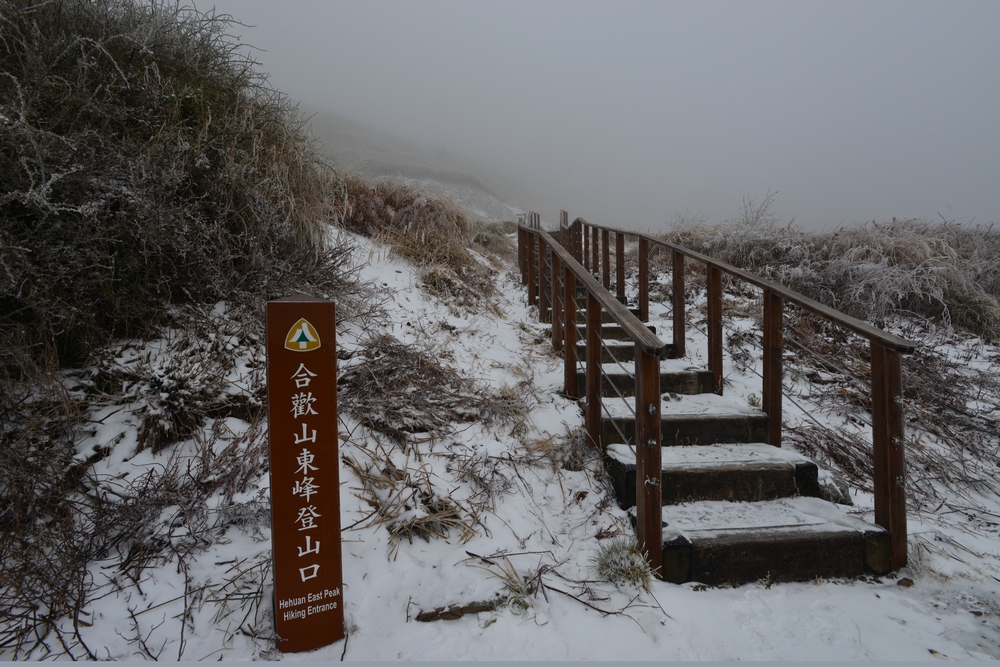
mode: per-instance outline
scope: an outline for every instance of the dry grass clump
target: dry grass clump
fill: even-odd
[[[444,434],[454,422],[515,423],[527,410],[526,404],[508,392],[493,393],[481,388],[449,367],[443,365],[427,350],[400,342],[391,335],[380,335],[365,343],[360,353],[360,361],[347,367],[338,378],[340,406],[368,428],[388,436],[399,443],[405,442],[408,436],[417,433]]]
[[[564,434],[524,441],[525,448],[531,457],[536,460],[545,459],[549,462],[554,470],[561,468],[568,471],[580,471],[585,469],[593,462],[600,457],[598,450],[592,445],[585,429],[568,427]]]
[[[517,221],[509,221],[492,222],[484,221],[478,221],[473,224],[473,242],[478,249],[483,252],[498,265],[510,265],[515,262],[517,254],[516,240],[514,236],[517,230]]]
[[[148,342],[134,340],[106,346],[97,352],[93,361],[97,387],[113,397],[116,404],[125,405],[142,420],[138,435],[137,452],[149,448],[155,453],[172,443],[190,438],[205,422],[206,418],[234,417],[251,421],[263,415],[266,393],[264,374],[265,361],[262,336],[241,312],[205,312],[199,309],[186,308],[176,317],[175,326],[162,330],[160,339]]]
[[[698,221],[682,223],[663,235],[664,240],[696,250],[770,278],[838,310],[883,327],[894,314],[915,314],[947,326],[954,325],[991,340],[1000,339],[1000,236],[989,227],[973,227],[913,220],[871,223],[826,234],[808,234],[794,227],[794,221],[785,224],[772,212],[773,196],[769,194],[763,201],[746,199],[741,217],[711,228]]]
[[[354,472],[362,483],[360,498],[373,508],[371,523],[385,526],[390,536],[390,555],[394,554],[399,543],[404,537],[411,545],[415,536],[429,542],[431,537],[446,538],[454,531],[460,531],[460,542],[465,543],[476,534],[477,518],[463,509],[456,500],[437,491],[431,481],[431,474],[426,466],[411,467],[408,460],[401,468],[394,464],[390,453],[383,451],[373,452],[364,448],[357,448],[367,459],[360,462],[354,457],[345,454],[344,461]]]
[[[410,260],[420,268],[420,279],[429,291],[461,307],[488,306],[496,293],[495,282],[488,264],[471,252],[475,238],[487,239],[489,235],[473,234],[474,227],[459,203],[439,195],[429,195],[413,184],[405,184],[384,179],[374,180],[358,175],[345,175],[343,179],[343,208],[341,222],[347,229],[376,239],[389,245],[395,255]]]

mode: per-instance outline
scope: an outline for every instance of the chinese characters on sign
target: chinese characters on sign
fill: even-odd
[[[267,304],[268,350],[268,397],[276,628],[281,640],[278,648],[284,652],[312,650],[343,638],[342,570],[339,507],[339,468],[336,375],[335,310],[332,302],[302,297],[292,297]]]

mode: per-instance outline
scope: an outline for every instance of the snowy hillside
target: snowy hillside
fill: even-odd
[[[311,653],[280,655],[273,644],[265,425],[252,418],[209,419],[187,439],[159,452],[134,452],[143,413],[157,408],[139,389],[133,402],[96,410],[92,435],[77,448],[81,459],[99,449],[106,455],[96,466],[99,493],[115,494],[168,477],[177,496],[138,530],[131,549],[88,564],[87,577],[95,589],[82,610],[62,626],[63,645],[49,641],[26,654],[8,644],[0,658],[42,658],[52,654],[110,658],[346,660],[681,659],[977,659],[1000,656],[997,524],[954,517],[911,518],[912,566],[887,578],[714,588],[653,582],[649,589],[604,581],[592,563],[603,542],[630,532],[627,515],[615,503],[596,456],[580,447],[581,412],[575,404],[558,396],[563,372],[512,270],[497,271],[501,296],[496,316],[463,311],[422,291],[411,264],[389,257],[386,248],[356,237],[360,275],[380,288],[385,312],[380,320],[341,326],[341,480],[346,640]],[[121,345],[117,353],[122,367],[143,365],[165,379],[185,364],[182,345],[166,340]],[[262,371],[262,345],[233,332],[231,339],[214,338],[210,345],[237,346],[240,361],[229,370],[226,382],[235,396],[248,389]],[[411,363],[436,386],[419,385],[410,402],[364,383],[364,375]],[[471,609],[457,618],[421,621],[450,607]],[[736,393],[752,390],[752,382],[727,369]],[[870,513],[871,496],[854,492],[855,512]],[[214,310],[220,329],[225,331],[226,307]],[[390,348],[395,356],[380,366],[381,350]]]

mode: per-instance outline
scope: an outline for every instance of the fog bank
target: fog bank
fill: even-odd
[[[352,2],[227,0],[197,6],[231,14],[248,26],[233,31],[261,51],[255,53],[275,87],[313,107],[330,110],[431,147],[442,156],[460,155],[489,165],[539,194],[546,218],[562,208],[597,222],[653,229],[681,212],[715,221],[737,216],[743,199],[776,192],[776,209],[808,229],[895,217],[944,218],[985,223],[1000,220],[1000,80],[995,71],[1000,62],[1000,2],[628,2]]]

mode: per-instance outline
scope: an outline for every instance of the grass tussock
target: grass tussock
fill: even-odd
[[[711,227],[698,220],[683,219],[661,236],[664,240],[696,250],[774,280],[816,300],[881,327],[894,315],[914,315],[948,327],[955,326],[991,340],[1000,340],[1000,234],[991,227],[974,227],[909,219],[844,228],[828,234],[807,233],[796,228],[793,221],[785,223],[773,211],[773,195],[760,200],[746,199],[743,213],[737,219]]]
[[[392,454],[383,450],[373,451],[360,447],[356,450],[361,456],[344,455],[344,460],[361,482],[358,496],[373,509],[370,524],[384,526],[390,535],[390,556],[394,556],[401,540],[405,539],[412,544],[414,537],[428,541],[432,538],[447,538],[457,531],[461,542],[465,543],[477,534],[477,516],[463,507],[461,503],[435,486],[433,474],[427,465],[413,466],[408,458],[400,467],[394,464]]]
[[[612,583],[620,587],[640,587],[645,590],[649,590],[652,574],[645,549],[635,537],[616,537],[601,542],[597,552],[593,558],[593,563],[599,574]]]

